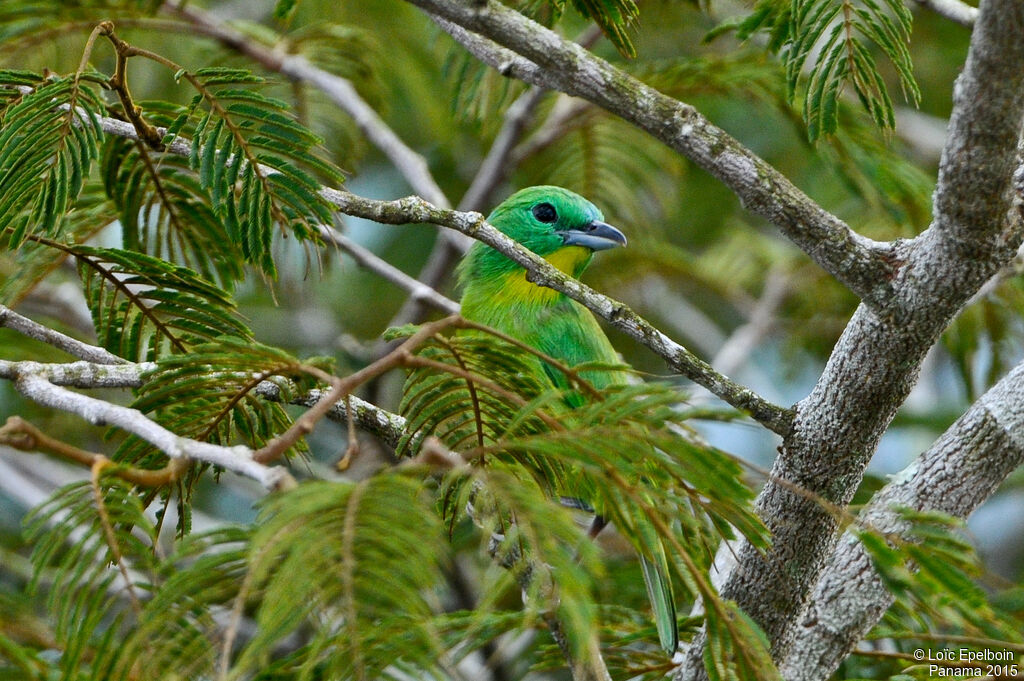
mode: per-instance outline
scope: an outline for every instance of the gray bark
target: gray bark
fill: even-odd
[[[453,0],[408,0],[432,14],[441,26],[480,58],[513,76],[586,99],[636,124],[724,181],[750,210],[767,218],[825,269],[861,297],[863,302],[847,326],[814,390],[796,405],[792,430],[786,433],[770,481],[758,499],[757,509],[773,533],[773,547],[765,556],[746,546],[722,593],[735,600],[767,631],[776,660],[785,660],[802,628],[797,623],[840,535],[835,519],[813,499],[814,494],[839,507],[848,503],[880,438],[917,380],[924,356],[957,313],[988,279],[1012,259],[1023,236],[1012,183],[1024,105],[1024,5],[1014,0],[984,0],[976,18],[969,57],[954,93],[954,108],[936,190],[932,226],[916,239],[883,244],[868,241],[813,203],[776,172],[691,108],[638,83],[612,66],[494,2],[464,2]],[[704,672],[699,639],[677,678],[700,678]],[[792,493],[794,484],[812,495]]]
[[[966,517],[997,488],[1007,475],[1024,462],[1024,364],[1020,364],[982,397],[941,436],[930,448],[876,495],[860,517],[866,525],[888,533],[902,532],[907,528],[895,508],[902,506],[924,511],[938,511],[958,517]],[[795,632],[796,642],[780,665],[784,677],[790,681],[811,681],[827,678],[893,602],[893,596],[886,590],[867,553],[851,534],[847,533],[840,541],[816,587],[808,608]]]
[[[794,431],[785,440],[772,472],[774,478],[793,483],[843,507],[848,503],[881,436],[915,382],[925,354],[956,313],[985,282],[1011,260],[1021,242],[1020,187],[1014,189],[1012,179],[1020,161],[1017,153],[1024,105],[1024,5],[1014,0],[986,0],[981,6],[965,68],[955,87],[954,106],[935,195],[934,222],[924,234],[897,247],[899,262],[891,300],[861,305],[835,348],[825,370],[809,396],[797,404]],[[740,562],[723,589],[723,596],[735,599],[768,633],[776,660],[787,660],[795,641],[807,631],[796,624],[839,536],[835,519],[815,503],[776,482],[769,482],[757,501],[758,510],[774,534],[773,548],[764,557],[746,546],[740,553]],[[682,678],[697,678],[703,673],[696,649]],[[875,621],[882,613],[871,611],[862,615]]]

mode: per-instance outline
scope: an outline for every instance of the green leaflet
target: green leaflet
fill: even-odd
[[[247,261],[254,263],[270,276],[277,273],[270,248],[274,229],[292,233],[301,240],[319,240],[319,227],[332,225],[333,206],[320,195],[320,178],[330,183],[341,184],[344,178],[335,167],[315,154],[314,149],[322,140],[292,118],[286,102],[262,95],[254,89],[264,85],[263,79],[241,69],[210,68],[196,71],[191,82],[201,91],[193,100],[190,110],[193,121],[190,166],[198,175],[199,186],[210,195],[212,210]],[[186,127],[183,121],[176,124],[179,129]]]
[[[744,19],[727,22],[709,34],[709,39],[729,30],[735,30],[739,38],[744,39],[759,31],[769,32],[769,48],[780,55],[786,70],[789,95],[792,100],[801,99],[808,137],[811,141],[834,134],[838,130],[841,95],[848,84],[876,125],[883,128],[892,128],[895,124],[893,103],[873,56],[872,49],[880,51],[894,67],[903,95],[914,105],[920,101],[920,92],[913,74],[908,45],[912,19],[909,9],[898,0],[759,0],[751,14]]]
[[[0,231],[9,248],[17,249],[29,235],[58,236],[63,219],[77,199],[97,155],[102,134],[97,119],[102,105],[90,85],[73,76],[45,80],[27,72],[0,70],[0,101],[4,102],[0,115]],[[27,93],[20,88],[30,88]]]
[[[240,248],[229,236],[224,224],[214,212],[209,192],[202,187],[196,174],[189,166],[188,159],[172,154],[159,154],[136,142],[125,138],[111,137],[104,146],[100,166],[106,193],[118,208],[124,247],[190,267],[207,279],[229,287],[244,276]],[[167,127],[170,135],[188,134],[186,109],[159,102],[145,102],[141,105],[150,123]]]
[[[300,361],[284,351],[257,343],[246,337],[222,336],[211,342],[193,346],[187,354],[166,356],[158,360],[158,367],[146,375],[132,407],[145,413],[165,427],[182,436],[227,446],[241,440],[256,449],[287,429],[293,423],[283,406],[296,392],[310,389],[315,384],[304,372]],[[129,437],[118,449],[115,459],[137,463],[155,455],[162,462],[162,457],[147,443],[136,437]],[[281,402],[270,402],[259,397],[255,391],[264,380],[276,383],[281,393]],[[303,440],[295,448],[300,452],[307,451]]]
[[[161,356],[186,352],[193,345],[222,336],[251,338],[251,332],[238,317],[232,300],[226,292],[199,277],[194,271],[140,253],[78,245],[67,245],[46,239],[47,245],[76,257],[99,342],[110,351],[132,361],[152,360]]]
[[[886,587],[896,597],[896,603],[887,622],[878,625],[883,629],[889,629],[896,623],[906,629],[936,630],[944,626],[951,626],[962,632],[978,637],[1024,642],[1020,630],[1010,625],[1006,612],[1000,612],[976,580],[981,571],[978,555],[969,541],[962,536],[963,521],[943,513],[902,507],[894,509],[899,515],[900,530],[892,534],[881,534],[871,528],[856,528],[855,532]]]
[[[114,564],[116,555],[120,555],[124,565],[135,571],[129,573],[135,599],[146,593],[140,579],[145,580],[155,561],[152,548],[155,541],[155,528],[144,515],[142,503],[127,483],[108,477],[100,483],[103,508],[109,522],[105,529],[98,513],[93,490],[90,482],[76,483],[58,490],[47,503],[33,510],[25,519],[27,539],[33,544],[32,562],[34,567],[33,589],[43,589],[41,578],[46,575],[47,604],[55,620],[54,633],[62,648],[60,664],[63,679],[78,679],[80,672],[91,667],[93,652],[107,650],[116,643],[110,636],[132,612],[123,575]],[[104,678],[90,673],[90,678]]]
[[[0,287],[0,300],[6,305],[15,306],[41,281],[59,268],[69,254],[56,251],[45,244],[30,240],[17,249],[3,254],[12,261],[13,271]],[[57,230],[67,241],[79,243],[84,242],[117,219],[116,207],[108,200],[100,186],[94,182],[85,185],[77,200],[73,210],[66,214]]]
[[[289,493],[268,498],[252,541],[247,579],[251,597],[258,597],[257,633],[238,657],[237,667],[244,670],[259,666],[263,651],[308,619],[320,622],[297,669],[300,675],[318,669],[328,678],[374,678],[395,661],[404,659],[429,670],[440,653],[425,626],[432,613],[425,593],[440,581],[443,556],[439,554],[441,527],[418,478],[396,470],[354,484],[310,482]]]
[[[133,670],[140,669],[158,679],[168,669],[173,669],[184,678],[199,678],[215,669],[220,648],[214,639],[219,628],[213,614],[215,607],[229,607],[237,595],[245,574],[251,530],[227,526],[210,532],[189,536],[180,541],[172,554],[154,570],[154,584],[150,587],[151,596],[129,630],[121,636],[116,646],[104,647],[94,665],[97,676],[111,681],[132,678]]]

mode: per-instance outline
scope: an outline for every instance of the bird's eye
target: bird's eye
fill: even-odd
[[[556,209],[549,203],[545,202],[533,206],[532,211],[534,217],[539,221],[545,223],[554,223],[558,218]]]

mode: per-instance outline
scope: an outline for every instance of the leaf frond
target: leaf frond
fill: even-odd
[[[27,72],[2,70],[0,75],[0,232],[10,248],[18,248],[30,234],[60,238],[60,228],[82,189],[94,160],[98,155],[102,132],[97,121],[103,106],[94,90],[76,75],[45,79]]]

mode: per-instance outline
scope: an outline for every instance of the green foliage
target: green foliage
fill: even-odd
[[[210,193],[213,209],[247,260],[258,265],[265,273],[272,275],[277,271],[270,251],[274,225],[282,230],[289,229],[301,240],[319,240],[319,227],[332,225],[333,206],[319,194],[319,176],[335,184],[343,183],[341,172],[313,153],[313,147],[322,141],[288,115],[288,103],[256,92],[265,80],[244,70],[208,67],[187,75],[189,80],[199,91],[186,113],[181,114],[168,129],[164,143],[169,143],[184,131],[191,134],[190,167],[199,174],[199,185]],[[204,110],[199,106],[205,102],[209,109]]]
[[[639,18],[639,9],[633,0],[571,0],[571,5],[580,15],[594,21],[608,39],[616,48],[623,57],[637,57],[636,49],[628,32],[628,28]],[[566,0],[547,0],[559,15],[563,12],[566,6]]]
[[[543,423],[530,411],[536,407],[531,401],[549,402],[557,398],[546,384],[538,379],[536,358],[514,350],[508,344],[478,337],[460,337],[448,339],[435,338],[419,352],[420,357],[478,375],[497,376],[502,392],[481,389],[471,380],[430,368],[424,368],[413,371],[406,382],[400,412],[409,418],[403,438],[398,447],[398,454],[406,455],[429,434],[437,437],[454,449],[467,449],[491,444],[506,435],[536,432],[543,429]]]
[[[229,527],[190,536],[179,543],[174,552],[154,569],[155,580],[150,586],[151,595],[118,645],[102,650],[94,668],[111,681],[130,678],[136,668],[154,678],[164,678],[168,670],[173,670],[183,678],[199,678],[215,669],[220,651],[218,632],[221,627],[213,616],[213,608],[220,606],[229,607],[238,594],[246,573],[251,530]]]
[[[24,71],[0,71],[0,101],[4,102],[0,114],[0,233],[10,248],[17,249],[29,235],[58,236],[63,217],[69,212],[81,191],[93,161],[97,155],[101,132],[96,118],[102,105],[91,87],[75,76],[47,79]]]
[[[34,546],[32,561],[35,568],[32,589],[47,591],[47,607],[53,616],[53,634],[62,652],[60,661],[61,679],[77,679],[79,669],[88,667],[97,648],[102,650],[116,644],[121,629],[131,617],[132,607],[138,607],[146,574],[154,565],[155,528],[144,515],[142,503],[129,487],[114,477],[95,483],[77,483],[61,489],[45,504],[34,510],[26,519],[26,536]]]
[[[234,303],[227,293],[199,277],[193,271],[150,256],[122,250],[63,244],[47,240],[46,245],[75,256],[98,337],[103,346],[119,356],[136,361],[151,360],[164,355],[184,353],[196,344],[226,335],[247,339],[252,335],[234,311]]]
[[[845,86],[850,83],[864,108],[879,127],[892,128],[895,124],[893,104],[886,85],[877,65],[873,50],[880,50],[893,66],[905,97],[915,104],[920,100],[920,92],[913,76],[908,44],[912,18],[907,5],[897,0],[759,0],[751,14],[742,20],[728,22],[711,33],[709,38],[735,28],[738,38],[747,39],[759,30],[769,33],[769,48],[779,53],[786,68],[790,98],[801,96],[808,137],[811,141],[836,132],[839,126],[840,99]]]
[[[443,640],[465,635],[469,639],[508,628],[508,617],[445,616],[435,619],[429,591],[442,580],[441,526],[417,473],[394,471],[356,484],[310,483],[267,501],[253,530],[226,528],[184,539],[172,555],[161,560],[154,553],[155,529],[145,518],[139,498],[119,481],[102,482],[102,513],[97,514],[97,494],[89,483],[64,488],[28,519],[28,531],[36,546],[37,588],[46,590],[56,619],[55,634],[64,650],[59,662],[62,678],[73,679],[88,670],[89,678],[126,679],[141,673],[149,678],[168,678],[168,669],[184,679],[213,674],[222,662],[224,631],[245,645],[225,660],[235,676],[250,675],[259,668],[272,679],[287,670],[290,679],[325,674],[330,678],[375,677],[392,665],[412,670],[436,670]],[[268,667],[266,649],[309,627],[315,633],[304,645]],[[254,637],[238,633],[244,605],[253,604]],[[215,605],[231,609],[227,623],[211,617]],[[32,665],[30,648],[17,656],[23,665]],[[0,650],[15,651],[5,638],[0,640]]]
[[[710,678],[769,679],[775,672],[756,627],[709,586],[707,569],[723,535],[743,534],[762,549],[767,543],[736,462],[693,437],[679,392],[654,382],[596,393],[580,380],[566,394],[534,379],[539,358],[487,337],[458,336],[431,341],[421,352],[401,408],[410,425],[401,447],[414,461],[375,460],[367,442],[343,481],[320,462],[340,449],[337,438],[318,428],[308,461],[290,460],[295,476],[331,477],[267,499],[254,523],[189,534],[209,514],[236,514],[238,486],[198,485],[206,471],[198,465],[174,488],[140,492],[113,478],[63,489],[31,516],[26,536],[35,554],[34,592],[15,603],[6,597],[26,574],[4,536],[0,579],[0,679],[228,678],[232,679],[451,678],[454,666],[476,652],[511,677],[565,674],[565,656],[548,634],[554,613],[580,660],[599,647],[615,678],[659,678],[670,669],[644,601],[634,550],[666,549],[684,613],[699,596],[708,615],[679,621],[684,641],[707,624]],[[76,257],[102,345],[131,360],[156,360],[131,405],[183,437],[258,447],[293,423],[286,408],[257,396],[260,381],[273,381],[285,401],[314,386],[302,357],[333,341],[307,340],[301,320],[331,310],[317,297],[336,296],[357,313],[334,320],[342,332],[383,327],[390,314],[349,271],[329,287],[286,277],[297,265],[275,233],[310,246],[335,215],[318,194],[320,183],[338,185],[342,163],[382,196],[403,194],[356,124],[310,83],[270,82],[242,68],[264,69],[229,46],[217,45],[176,13],[151,16],[155,0],[0,1],[0,60],[58,75],[0,71],[0,180],[3,304],[20,302],[39,284],[60,281],[62,260]],[[917,101],[907,50],[908,14],[892,0],[765,0],[737,27],[741,39],[763,30],[783,66],[759,49],[726,50],[698,45],[706,19],[674,2],[644,3],[645,23],[630,0],[515,0],[507,3],[568,34],[592,18],[622,55],[642,55],[626,69],[663,91],[695,105],[869,237],[910,235],[928,220],[928,167],[874,127],[893,123],[889,88],[901,87]],[[799,374],[830,348],[857,301],[769,231],[757,231],[734,201],[676,155],[609,113],[548,93],[506,163],[509,185],[559,183],[587,195],[630,234],[630,248],[602,257],[591,273],[615,297],[648,305],[652,277],[662,277],[665,318],[693,302],[725,336],[755,310],[769,271],[787,280],[775,327],[786,335],[780,373]],[[285,0],[269,3],[231,27],[283,57],[294,53],[347,80],[428,163],[449,196],[457,198],[522,85],[467,60],[449,68],[458,96],[451,97],[436,72],[444,45],[430,39],[430,23],[400,2]],[[979,589],[980,566],[956,528],[940,518],[913,517],[915,545],[866,538],[899,601],[871,636],[908,653],[934,634],[1019,642],[1022,630],[1019,586],[989,597]],[[97,131],[98,117],[125,118],[101,74],[68,75],[90,30],[100,19],[114,19],[123,39],[188,65],[188,72],[141,71],[134,56],[127,71],[147,122],[170,129],[163,141],[185,156]],[[1018,355],[1019,283],[1012,279],[970,308],[944,340],[963,381],[979,393]],[[260,313],[243,322],[228,291],[253,299],[264,292],[244,282],[249,263],[266,275],[286,274],[275,294],[294,311],[281,338],[295,353],[258,343],[274,332]],[[617,558],[601,555],[580,526],[587,521],[557,501],[562,495],[583,498],[616,523],[632,549]],[[144,469],[162,466],[168,459],[133,437],[96,442],[76,431],[68,440]],[[403,234],[377,251],[413,273],[425,258]],[[856,664],[840,673],[875,679],[901,668]],[[165,512],[178,506],[180,536],[156,538]],[[93,68],[110,68],[102,36],[91,54]],[[58,438],[72,431],[57,417],[41,425]],[[683,316],[679,333],[703,334]],[[446,466],[426,467],[439,446]],[[514,639],[517,659],[502,659]]]
[[[158,258],[182,264],[198,271],[203,277],[229,285],[243,277],[239,247],[226,230],[225,225],[213,210],[210,194],[200,183],[198,175],[189,165],[188,159],[171,154],[156,154],[140,141],[112,136],[104,146],[100,165],[106,193],[118,208],[124,248],[143,252]],[[141,103],[149,122],[165,127],[171,125],[185,109],[160,102]]]
[[[975,582],[982,571],[978,556],[971,544],[962,537],[963,521],[939,512],[918,511],[907,508],[898,508],[902,520],[906,528],[898,538],[879,535],[869,528],[857,531],[858,537],[871,558],[887,588],[896,598],[888,623],[882,625],[880,632],[890,630],[896,621],[909,630],[933,631],[947,627],[957,632],[999,640],[1024,642],[1019,625],[1011,624],[1005,613],[997,613],[984,589]]]
[[[187,354],[172,354],[157,360],[158,367],[147,374],[132,406],[146,414],[168,429],[184,437],[228,446],[240,440],[257,449],[275,435],[285,431],[293,423],[281,403],[263,400],[255,393],[262,381],[272,381],[277,385],[284,403],[298,392],[313,387],[301,362],[284,351],[256,343],[245,337],[222,336],[211,342],[191,346]],[[145,461],[154,454],[151,445],[136,437],[129,437],[118,450],[116,459],[136,463]],[[297,450],[306,451],[301,443]]]
[[[706,601],[713,656],[709,661],[724,678],[771,678],[774,669],[755,626],[728,604],[720,601],[705,576],[721,536],[733,537],[733,527],[760,548],[768,545],[765,530],[750,508],[751,492],[741,481],[739,465],[721,453],[702,445],[689,433],[677,408],[678,392],[657,384],[620,385],[599,393],[574,371],[565,373],[573,390],[563,393],[535,383],[542,374],[538,356],[481,334],[435,340],[418,355],[430,362],[413,370],[408,378],[402,408],[409,419],[409,441],[420,443],[430,434],[473,461],[479,475],[462,479],[443,497],[449,518],[470,507],[473,520],[502,539],[496,560],[532,571],[535,563],[550,565],[555,546],[534,547],[538,537],[549,531],[550,518],[534,527],[527,524],[541,509],[537,495],[551,508],[547,513],[566,513],[557,499],[565,497],[583,498],[646,556],[667,551],[690,598]],[[594,618],[584,594],[566,619],[577,650],[586,651],[586,635]],[[555,583],[565,605],[566,576],[575,586],[575,573],[554,569]],[[566,536],[557,543],[577,548],[580,537]],[[537,490],[527,499],[516,496],[523,490]],[[533,550],[544,550],[543,558],[533,558]]]
[[[0,256],[0,262],[4,262],[4,272],[8,275],[0,286],[0,300],[11,306],[17,305],[34,287],[60,267],[69,254],[38,241],[29,240],[15,251],[5,252]],[[89,240],[117,219],[116,207],[110,202],[98,183],[87,183],[78,198],[73,209],[66,214],[57,230],[63,240],[72,243],[81,243]]]

